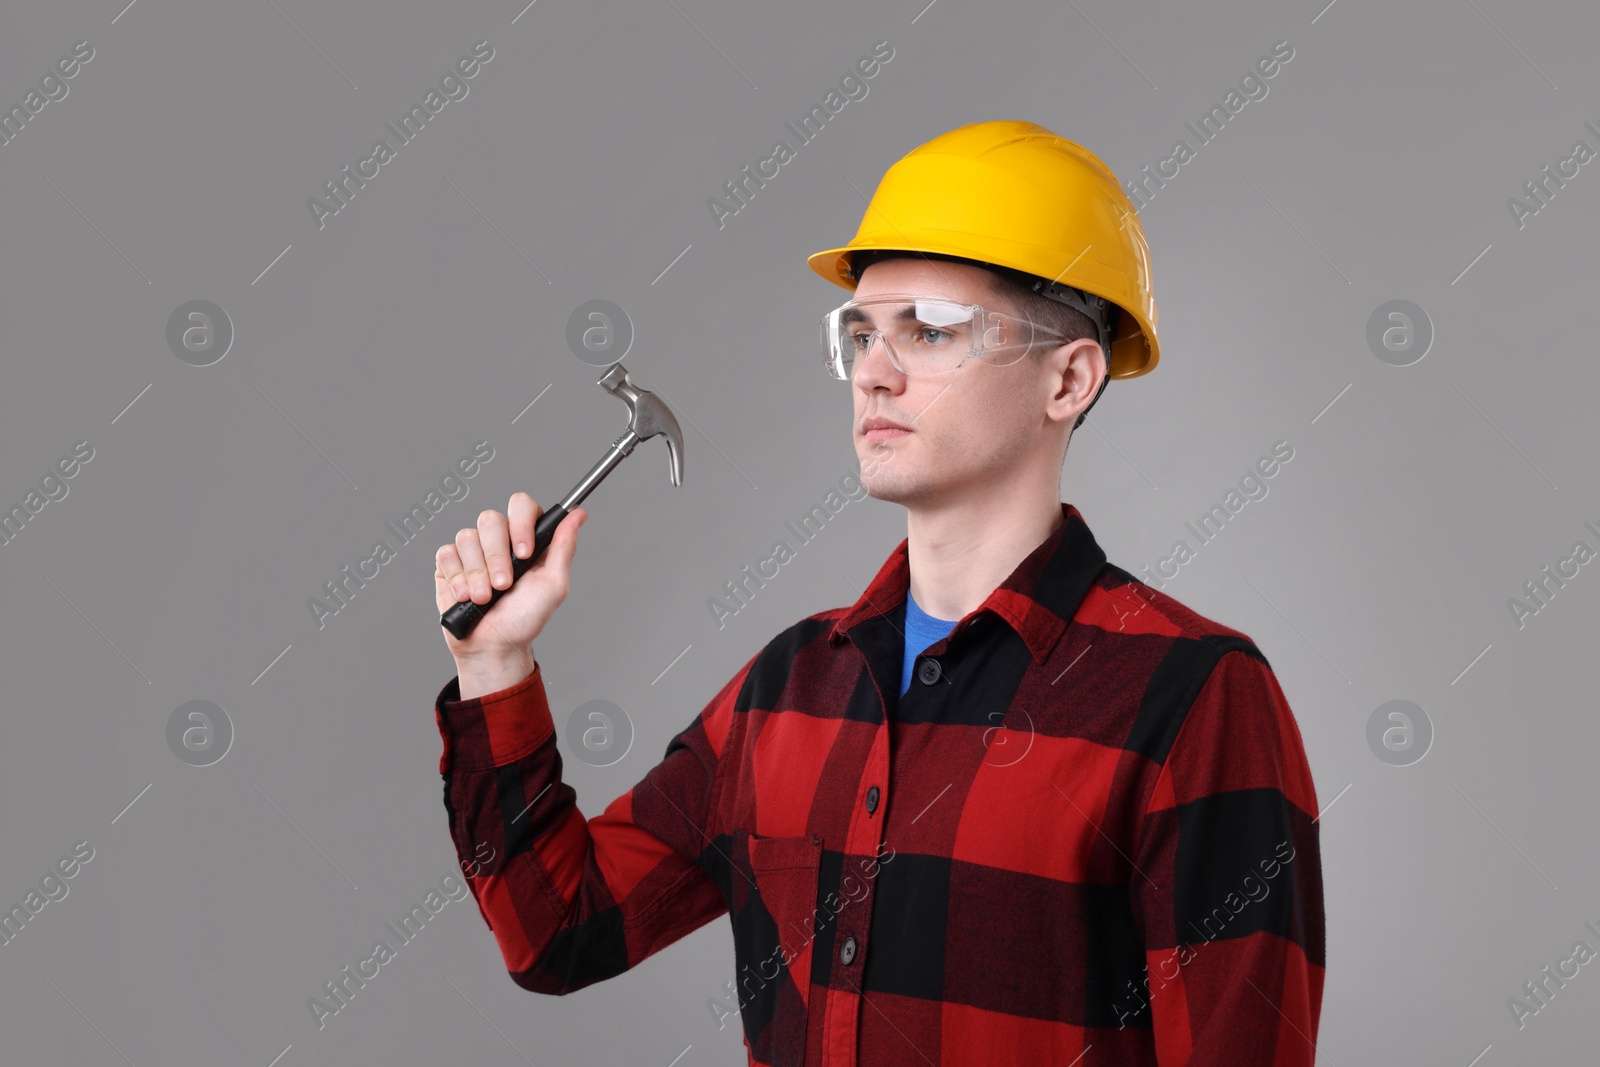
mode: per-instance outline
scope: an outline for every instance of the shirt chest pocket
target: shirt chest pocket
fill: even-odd
[[[746,1043],[755,1059],[779,1067],[802,1067],[804,1062],[813,946],[818,924],[817,895],[823,840],[817,835],[771,837],[736,829],[730,838],[732,870],[729,904],[736,954],[735,986]]]

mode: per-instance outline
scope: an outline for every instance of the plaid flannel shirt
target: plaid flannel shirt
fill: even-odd
[[[517,686],[463,702],[454,678],[436,698],[445,804],[457,853],[513,981],[530,992],[563,995],[618,974],[722,915],[730,916],[736,949],[734,989],[707,991],[738,1011],[750,1064],[775,1067],[1014,1064],[1276,1067],[1313,1064],[1324,972],[1324,925],[1316,797],[1297,724],[1265,658],[1245,634],[1206,619],[1107,561],[1076,508],[1063,502],[1063,522],[983,603],[919,656],[911,690],[899,697],[909,564],[902,540],[854,606],[820,612],[784,630],[753,656],[667,745],[662,761],[600,814],[586,819],[566,783],[540,668]]]

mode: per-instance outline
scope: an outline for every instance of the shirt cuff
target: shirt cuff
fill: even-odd
[[[459,699],[459,677],[453,677],[437,695],[434,712],[443,745],[439,768],[442,775],[450,770],[485,770],[507,765],[528,754],[555,733],[543,683],[541,668],[536,661],[532,674],[512,687],[466,700]]]

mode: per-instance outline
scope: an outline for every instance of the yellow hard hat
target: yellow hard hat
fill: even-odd
[[[828,281],[854,291],[858,280],[851,270],[851,253],[868,249],[946,254],[1010,268],[1038,278],[1037,290],[1076,305],[1071,289],[1107,300],[1121,310],[1108,356],[1108,378],[1132,378],[1148,373],[1158,364],[1157,309],[1151,291],[1149,251],[1135,208],[1110,169],[1085,148],[1032,122],[1002,120],[968,124],[943,134],[914,149],[890,167],[878,185],[854,238],[847,245],[809,255],[809,267]]]

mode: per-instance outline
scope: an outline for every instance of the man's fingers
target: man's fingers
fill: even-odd
[[[451,584],[437,569],[435,575],[436,603],[441,614],[454,604],[467,598],[456,594]]]
[[[492,509],[487,509],[478,516],[479,541],[490,580],[494,588],[503,590],[509,588],[512,582],[509,533],[506,516]]]
[[[561,573],[570,575],[570,569],[574,558],[579,527],[587,520],[588,514],[584,508],[575,508],[557,527],[550,547],[547,551],[547,557],[553,554],[557,555],[556,563]]]
[[[463,563],[454,543],[439,547],[436,553],[436,584],[441,584],[450,594],[452,603],[470,600],[470,589],[464,574]]]
[[[455,545],[464,568],[465,579],[469,587],[469,599],[479,603],[486,602],[491,594],[484,554],[481,548],[479,530],[470,527],[459,530],[455,539]]]
[[[523,491],[513,495],[508,502],[509,533],[513,551],[516,559],[526,559],[532,554],[534,544],[536,523],[541,511],[531,496]]]

